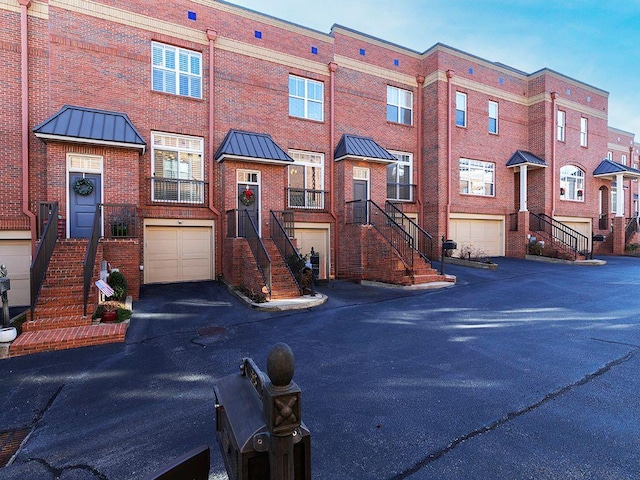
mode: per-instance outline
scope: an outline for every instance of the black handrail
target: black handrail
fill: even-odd
[[[42,285],[44,281],[51,257],[53,253],[57,239],[58,232],[57,223],[59,207],[58,202],[54,202],[50,210],[48,210],[48,216],[43,229],[41,238],[34,257],[30,267],[30,274],[31,318],[33,319],[36,305]],[[43,223],[43,218],[39,220]]]
[[[629,242],[632,235],[636,232],[640,231],[640,218],[637,216],[633,216],[635,217],[627,218],[627,223],[625,231],[625,242]]]
[[[264,280],[270,298],[272,290],[271,267],[271,260],[260,236],[256,225],[248,210],[244,208],[239,214],[238,222],[242,232],[250,247]]]
[[[271,211],[272,222],[270,230],[271,238],[274,242],[280,254],[284,260],[301,294],[304,292],[298,278],[301,272],[295,272],[291,270],[291,266],[302,263],[302,256],[294,245],[288,232],[284,224],[292,212],[283,212]]]
[[[319,210],[325,210],[325,206],[327,205],[327,201],[328,191],[320,190],[297,188],[286,188],[287,196],[287,202],[288,208]]]
[[[50,215],[54,207],[57,202],[38,202],[37,232],[37,238],[39,239],[43,237],[44,229],[48,221]]]
[[[585,235],[572,228],[561,222],[560,222],[545,214],[541,213],[540,216],[550,222],[554,227],[559,229],[567,233],[576,237],[576,245],[575,252],[578,254],[583,255],[589,258],[591,257],[591,253],[589,249],[589,243],[590,239]]]
[[[579,232],[556,220],[545,214],[535,214],[530,211],[530,229],[533,231],[541,231],[545,232],[551,236],[553,240],[569,248],[574,254],[574,259],[576,259],[578,254],[584,255],[590,258],[592,253],[588,250],[589,239]]]
[[[408,216],[394,204],[392,202],[386,201],[385,206],[385,211],[394,221],[405,229],[413,239],[413,246],[415,250],[426,262],[430,262],[433,257],[433,237]]]
[[[371,205],[369,222],[387,241],[398,255],[406,268],[413,271],[413,262],[414,240],[409,233],[372,200],[367,200],[367,203]]]
[[[95,262],[100,235],[102,204],[98,204],[95,211],[92,232],[87,247],[87,249],[83,263],[83,282],[84,316],[88,315],[87,314],[88,300]]]

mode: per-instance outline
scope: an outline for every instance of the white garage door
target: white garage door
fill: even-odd
[[[328,230],[324,229],[300,228],[295,228],[295,236],[298,248],[302,255],[309,254],[313,246],[314,251],[319,253],[319,279],[327,279],[328,261]]]
[[[558,220],[568,227],[586,236],[588,240],[589,249],[590,249],[592,233],[591,223],[589,220],[585,221],[567,220],[563,220],[559,217]]]
[[[464,245],[470,247],[473,251],[477,251],[489,256],[504,256],[504,220],[459,218],[450,220],[450,236],[452,240],[456,241],[459,247]]]
[[[212,255],[212,228],[208,227],[147,226],[145,230],[145,283],[162,283],[188,281],[208,280],[213,278]]]
[[[28,306],[30,303],[30,274],[31,244],[29,240],[0,240],[0,264],[7,265],[8,276],[10,279],[10,289],[7,294],[10,307],[19,306]]]

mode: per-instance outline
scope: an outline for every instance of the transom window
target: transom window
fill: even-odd
[[[459,170],[460,184],[460,193],[465,194],[483,196],[494,196],[495,174],[495,164],[488,162],[461,158]]]
[[[496,134],[498,133],[498,103],[493,101],[488,101],[488,129],[489,133]]]
[[[309,79],[290,75],[289,78],[289,115],[302,118],[321,121],[323,120],[323,83]]]
[[[152,42],[152,90],[157,91],[196,98],[202,98],[202,83],[201,54],[196,52],[158,43]]]
[[[462,127],[466,127],[467,123],[467,94],[460,92],[456,92],[456,125]]]
[[[584,172],[577,167],[570,165],[560,168],[560,198],[563,200],[584,201]]]
[[[294,164],[289,166],[288,171],[288,180],[289,184],[288,193],[288,204],[290,208],[299,208],[320,209],[324,208],[324,193],[323,189],[324,173],[324,155],[319,153],[292,150],[288,153],[294,160]]]
[[[157,201],[187,203],[204,203],[204,184],[203,139],[198,137],[181,136],[156,132],[152,132],[152,200]]]
[[[389,152],[396,157],[397,162],[387,165],[387,199],[391,200],[406,201],[413,201],[412,182],[412,154],[400,152]]]
[[[588,127],[588,122],[587,118],[581,117],[580,122],[580,146],[585,147],[587,147]]]
[[[565,128],[566,116],[566,112],[559,110],[557,112],[557,140],[560,141],[565,141]]]
[[[412,125],[413,92],[391,86],[387,86],[387,121],[394,122],[408,125]]]

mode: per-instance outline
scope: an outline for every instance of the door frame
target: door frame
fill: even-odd
[[[366,185],[365,201],[364,210],[365,223],[369,223],[369,206],[367,202],[371,197],[370,196],[371,184],[370,179],[371,175],[370,168],[364,167],[360,167],[354,166],[352,173],[352,189],[353,187],[352,196],[353,200],[356,200],[355,195],[355,182],[357,181],[364,182]],[[355,217],[355,210],[354,215]]]
[[[65,176],[66,192],[66,207],[65,212],[67,220],[65,229],[66,238],[70,238],[70,231],[71,225],[70,218],[70,204],[71,200],[70,193],[70,177],[72,173],[93,174],[100,175],[100,197],[97,203],[104,203],[104,157],[99,155],[93,155],[70,152],[66,154],[66,172]],[[101,221],[101,235],[103,235],[103,226]],[[75,164],[74,160],[78,161]]]
[[[258,235],[262,238],[261,205],[261,195],[262,191],[261,182],[261,173],[259,170],[241,169],[236,170],[236,183],[234,189],[234,194],[236,197],[236,207],[239,215],[239,213],[242,207],[237,192],[240,184],[251,185],[256,185],[258,188],[258,193],[255,201],[257,204],[257,211]],[[255,180],[251,180],[241,179],[241,175],[247,175],[245,174],[256,175]],[[237,224],[235,228],[239,228]]]

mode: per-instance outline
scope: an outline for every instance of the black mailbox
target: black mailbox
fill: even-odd
[[[225,377],[216,382],[214,389],[216,400],[216,435],[230,480],[278,480],[278,473],[272,475],[274,463],[283,463],[270,460],[282,453],[277,451],[283,448],[281,442],[289,442],[293,449],[293,468],[295,480],[311,480],[310,449],[310,432],[300,420],[300,391],[296,384],[290,381],[293,374],[293,363],[291,363],[291,377],[278,380],[269,367],[272,353],[279,344],[271,350],[268,368],[274,383],[265,373],[261,372],[251,359],[244,359],[240,373]],[[281,458],[291,459],[285,454]]]
[[[601,242],[605,241],[606,238],[605,235],[601,234],[596,234],[598,235],[593,235],[592,240],[596,242]]]
[[[457,249],[457,243],[454,241],[449,239],[444,241],[443,240],[442,247],[445,250],[453,250]]]
[[[10,279],[5,277],[0,277],[0,294],[3,294],[9,290],[10,290]]]

